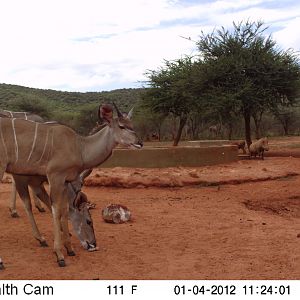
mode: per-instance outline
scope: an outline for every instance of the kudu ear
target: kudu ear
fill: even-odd
[[[133,111],[134,107],[133,106],[129,112],[128,111],[127,118],[130,120],[132,117]]]
[[[104,105],[100,105],[98,111],[98,117],[100,120],[104,120],[106,123],[110,124],[113,118],[113,107],[109,104],[102,104]]]
[[[74,201],[74,207],[78,209],[79,211],[83,206],[84,204],[88,203],[88,200],[86,194],[82,192],[78,192],[75,200]]]

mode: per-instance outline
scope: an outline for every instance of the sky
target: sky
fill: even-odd
[[[256,21],[261,20],[269,27],[268,32],[283,50],[290,48],[300,52],[300,0],[223,0],[217,1],[197,0],[69,0],[0,0],[0,83],[15,84],[29,87],[67,91],[89,92],[94,91],[99,92],[122,88],[138,88],[144,86],[147,79],[145,73],[149,70],[157,70],[167,60],[177,59],[186,55],[197,55],[196,42],[203,31],[208,34],[222,26],[228,29],[232,28],[232,23],[244,20]]]

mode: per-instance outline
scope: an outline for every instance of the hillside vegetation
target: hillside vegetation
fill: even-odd
[[[245,139],[249,147],[252,140],[265,136],[300,134],[300,55],[291,49],[281,51],[275,40],[265,34],[267,27],[261,22],[242,21],[234,24],[232,29],[222,28],[206,35],[202,34],[196,44],[199,55],[193,57],[185,56],[173,61],[164,60],[164,65],[155,70],[147,70],[147,88],[133,89],[122,89],[105,92],[68,92],[28,88],[14,85],[0,84],[0,108],[16,111],[26,111],[38,114],[48,120],[55,120],[71,127],[81,134],[88,134],[98,120],[98,108],[100,104],[115,102],[122,112],[127,112],[134,106],[133,122],[138,135],[145,141],[153,140],[166,141],[173,140],[173,145],[177,146],[180,140],[215,139]]]
[[[27,111],[34,112],[42,116],[47,120],[56,120],[73,128],[78,132],[82,134],[87,134],[95,125],[98,119],[97,115],[97,111],[99,104],[106,102],[110,103],[114,102],[119,106],[122,111],[128,111],[134,105],[134,115],[133,119],[135,128],[141,138],[146,141],[159,139],[163,141],[169,141],[174,139],[179,122],[171,116],[156,114],[146,109],[143,103],[147,89],[123,89],[106,92],[90,92],[86,93],[72,92],[63,92],[59,91],[30,88],[16,85],[0,84],[0,108],[16,111]],[[290,134],[296,135],[300,135],[300,107],[297,106],[292,108],[283,115],[281,121],[270,113],[266,113],[261,123],[261,131],[262,135],[274,136]],[[201,139],[228,139],[228,131],[223,126],[218,134],[211,133],[208,127],[219,122],[208,113],[196,114],[194,118],[190,118],[185,126],[182,139],[184,140]],[[244,134],[243,121],[241,118],[237,118],[232,130],[232,137],[242,139]],[[283,125],[288,126],[288,133]]]
[[[4,84],[0,84],[0,108],[15,111],[28,111],[36,113],[42,116],[47,120],[56,120],[72,127],[82,133],[87,133],[95,124],[97,120],[97,109],[99,104],[107,102],[110,103],[114,102],[119,106],[122,111],[128,111],[133,106],[138,107],[141,100],[143,89],[123,89],[101,92],[88,92],[84,93],[76,92],[66,92],[60,91],[30,88],[16,85]]]

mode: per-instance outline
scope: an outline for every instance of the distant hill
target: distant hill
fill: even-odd
[[[65,111],[78,110],[82,105],[91,104],[99,104],[103,102],[114,102],[123,109],[128,109],[130,106],[135,105],[141,100],[141,95],[145,89],[121,89],[104,92],[88,92],[84,93],[76,92],[67,92],[45,89],[38,89],[25,87],[16,85],[4,84],[0,84],[0,107],[3,109],[13,109],[19,101],[40,101],[45,102],[55,110]]]
[[[114,102],[122,111],[128,112],[131,107],[135,107],[134,116],[138,119],[139,111],[139,107],[144,89],[123,89],[101,92],[88,92],[84,93],[76,92],[67,92],[45,89],[38,89],[25,87],[16,85],[4,84],[0,84],[0,109],[5,109],[15,111],[26,111],[35,113],[41,116],[46,120],[55,120],[63,124],[70,126],[80,133],[87,134],[95,125],[98,119],[98,106],[102,103],[110,103]]]

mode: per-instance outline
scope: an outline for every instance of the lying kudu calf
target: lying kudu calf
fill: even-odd
[[[142,144],[138,138],[134,130],[130,119],[132,114],[132,110],[125,116],[115,107],[118,117],[113,119],[113,107],[110,105],[104,105],[99,108],[101,117],[108,124],[102,129],[93,135],[85,137],[79,135],[70,128],[63,125],[52,125],[34,122],[18,119],[0,118],[0,181],[5,171],[11,174],[26,175],[35,175],[46,176],[50,186],[50,195],[54,229],[54,251],[57,257],[58,265],[62,267],[66,265],[62,251],[63,244],[67,250],[68,254],[74,253],[71,243],[68,225],[68,182],[75,181],[83,170],[89,169],[100,165],[110,157],[114,148],[119,144],[129,147],[136,148],[141,148]]]

